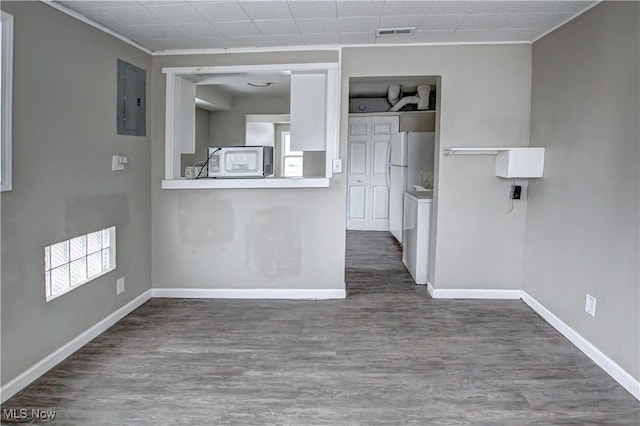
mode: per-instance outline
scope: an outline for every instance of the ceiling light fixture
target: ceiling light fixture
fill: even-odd
[[[272,86],[273,84],[272,82],[254,83],[249,82],[249,83],[246,84],[252,87],[261,88]]]
[[[416,29],[416,27],[404,27],[402,28],[380,28],[376,29],[376,37],[391,36],[408,35],[412,35]]]

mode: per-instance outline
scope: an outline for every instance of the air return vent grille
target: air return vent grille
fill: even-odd
[[[405,35],[409,35],[413,34],[416,28],[414,27],[407,27],[403,28],[380,28],[376,29],[376,37],[394,36]]]

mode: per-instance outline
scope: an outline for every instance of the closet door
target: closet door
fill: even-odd
[[[354,117],[349,120],[348,196],[347,205],[347,230],[368,230],[389,231],[389,198],[387,157],[390,140],[392,135],[398,133],[400,119],[396,116],[385,116],[381,117]]]

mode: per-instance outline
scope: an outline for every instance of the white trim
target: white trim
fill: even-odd
[[[201,298],[224,299],[295,299],[312,300],[343,299],[347,296],[345,288],[339,289],[237,289],[225,289],[171,288],[152,288],[152,297],[163,298]]]
[[[274,188],[328,188],[330,184],[330,178],[252,178],[242,179],[238,178],[232,179],[174,179],[162,181],[162,189],[229,189]]]
[[[520,290],[504,289],[435,289],[429,282],[428,287],[430,293],[434,299],[521,299]]]
[[[206,55],[237,53],[262,53],[302,51],[316,51],[339,50],[346,48],[398,47],[417,47],[440,46],[463,46],[486,45],[504,45],[531,44],[532,40],[516,40],[514,41],[494,41],[464,42],[431,42],[409,43],[379,43],[357,44],[319,45],[274,46],[272,47],[254,47],[232,48],[192,49],[172,49],[153,51],[152,56]]]
[[[165,74],[172,74],[182,76],[205,74],[227,74],[240,73],[263,72],[277,72],[288,73],[299,71],[312,71],[325,72],[331,69],[337,68],[339,64],[336,62],[312,62],[308,63],[265,64],[245,65],[228,65],[212,66],[190,67],[164,67],[160,70]]]
[[[433,299],[434,297],[434,292],[435,290],[431,282],[427,282],[427,288],[428,292]]]
[[[93,27],[98,30],[110,35],[142,51],[150,55],[153,55],[153,51],[112,30],[80,14],[57,3],[55,3],[49,0],[40,0],[45,4],[84,23]]]
[[[594,3],[589,5],[582,10],[571,17],[563,21],[537,37],[532,40],[532,44],[536,42],[554,31],[561,27],[565,25],[579,16],[583,14],[597,5],[602,1],[599,0]]]
[[[1,90],[2,94],[1,116],[0,118],[1,122],[2,142],[0,160],[2,162],[0,180],[0,192],[8,191],[12,191],[12,133],[13,91],[13,58],[14,36],[14,17],[6,12],[2,11],[0,15],[2,22],[2,41],[1,82],[2,86]]]
[[[79,335],[23,372],[0,389],[0,401],[4,403],[8,399],[24,388],[75,352],[115,324],[120,320],[143,304],[151,298],[152,291],[148,290],[138,296],[128,303],[120,308]]]
[[[637,380],[614,361],[598,349],[577,332],[565,323],[522,289],[521,297],[524,302],[547,322],[578,348],[608,374],[637,399],[640,400],[640,381]]]

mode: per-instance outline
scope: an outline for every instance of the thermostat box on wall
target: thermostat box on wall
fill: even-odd
[[[506,178],[539,178],[543,176],[544,162],[544,154],[545,148],[541,147],[525,147],[521,148],[513,148],[498,153],[496,159],[496,176]]]

